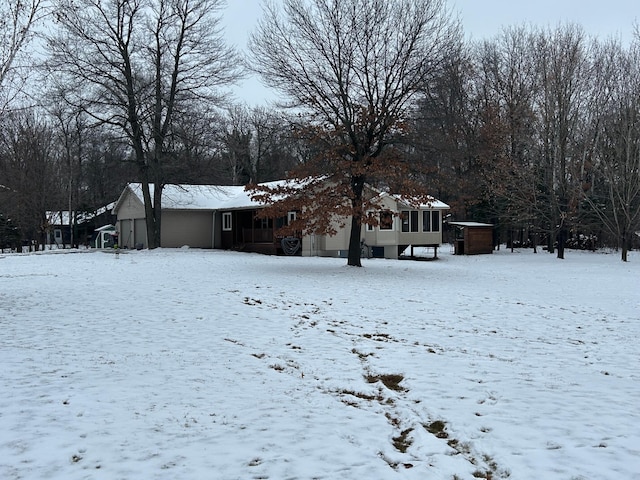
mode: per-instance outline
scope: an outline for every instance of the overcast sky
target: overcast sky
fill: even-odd
[[[502,27],[526,24],[554,27],[561,23],[572,22],[582,25],[587,34],[604,38],[617,35],[625,44],[631,40],[634,22],[640,21],[640,0],[453,0],[449,0],[449,4],[453,10],[459,14],[467,37],[475,40],[492,37],[500,33]],[[245,47],[249,33],[254,27],[261,14],[261,0],[228,0],[224,16],[226,27],[226,35],[230,42],[241,48]],[[262,87],[256,79],[249,79],[235,90],[237,97],[251,105],[264,104],[266,99],[274,99],[275,95]]]

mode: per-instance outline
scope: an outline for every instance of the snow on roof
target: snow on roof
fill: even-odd
[[[494,225],[492,224],[484,223],[469,221],[450,221],[449,224],[452,225],[463,227],[493,227]]]
[[[107,225],[102,226],[95,229],[94,231],[99,232],[104,231],[115,230],[116,228],[115,226],[111,224],[107,224]]]
[[[422,209],[449,209],[450,207],[449,205],[435,198],[430,196],[430,199],[433,199],[427,204],[422,203],[418,206]],[[398,201],[402,203],[407,203],[400,197],[398,197]]]
[[[224,210],[248,208],[263,206],[264,205],[251,199],[252,192],[246,191],[244,186],[189,185],[165,185],[162,194],[162,208],[176,210]],[[144,203],[141,183],[131,183],[128,188]],[[154,185],[150,184],[150,193],[153,198]],[[277,182],[271,182],[263,185],[276,186]]]
[[[245,190],[244,186],[189,185],[172,185],[164,185],[162,197],[162,208],[172,210],[225,210],[255,208],[264,206],[264,204],[252,199],[253,192]],[[263,186],[274,187],[287,184],[291,186],[302,185],[303,181],[280,180],[259,184]],[[419,208],[432,209],[449,209],[449,205],[432,197],[433,201],[428,204],[421,204]],[[141,183],[132,183],[127,186],[139,200],[144,203]],[[392,195],[399,203],[408,203],[400,197]],[[153,197],[153,184],[149,184],[151,197]]]
[[[422,203],[417,200],[413,202],[410,198],[404,197],[400,195],[387,193],[388,192],[380,192],[379,195],[382,196],[388,196],[394,199],[399,203],[405,205],[410,206],[413,208],[443,210],[451,208],[449,205],[435,198],[436,197],[429,196],[430,200],[428,204]]]
[[[92,212],[72,212],[76,214],[75,221],[78,225],[88,221],[89,221],[113,209],[115,205],[115,201],[99,208]],[[69,210],[63,211],[47,211],[46,216],[47,220],[50,225],[69,225],[71,216]]]

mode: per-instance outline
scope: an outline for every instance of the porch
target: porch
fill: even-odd
[[[284,225],[287,219],[268,219],[256,218],[257,210],[240,210],[229,212],[224,212],[222,222],[222,248],[232,250],[273,255],[300,255],[301,238],[292,239],[283,237],[277,234],[278,229]]]

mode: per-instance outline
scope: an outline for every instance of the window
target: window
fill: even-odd
[[[296,220],[297,216],[297,213],[294,211],[290,211],[287,215],[287,225],[291,225],[292,222]]]
[[[402,232],[418,232],[418,211],[402,211],[401,214],[402,228]]]
[[[232,229],[232,216],[231,212],[224,212],[222,215],[222,230],[225,231],[231,231]]]
[[[423,211],[423,221],[422,232],[440,232],[440,211],[435,210],[433,211]]]
[[[423,211],[423,229],[422,227],[423,232],[430,232],[431,230],[431,211]]]
[[[415,211],[411,211],[410,214],[410,231],[413,232],[418,232],[418,212],[417,210]]]
[[[391,230],[393,226],[393,216],[391,212],[389,211],[384,211],[380,213],[380,230]]]
[[[409,211],[402,211],[400,216],[402,228],[401,227],[402,232],[409,232]]]
[[[440,212],[437,210],[431,212],[432,214],[431,231],[435,232],[439,232],[440,230]]]

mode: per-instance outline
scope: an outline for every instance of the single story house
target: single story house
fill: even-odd
[[[305,235],[300,238],[279,238],[276,233],[278,228],[296,218],[296,211],[289,212],[286,218],[272,219],[256,219],[256,213],[265,206],[253,200],[243,186],[177,185],[166,185],[163,190],[161,246],[171,248],[186,246],[197,248],[232,249],[270,254],[293,254],[307,256],[345,256],[348,249],[349,237],[349,228],[338,228],[337,235]],[[442,212],[449,209],[448,205],[435,199],[430,204],[412,208],[396,196],[381,193],[383,207],[379,226],[363,226],[362,238],[370,256],[389,258],[397,258],[408,246],[436,246],[442,244]],[[117,219],[118,241],[121,248],[143,248],[147,246],[145,214],[141,184],[134,183],[127,185],[114,206],[113,212]]]

